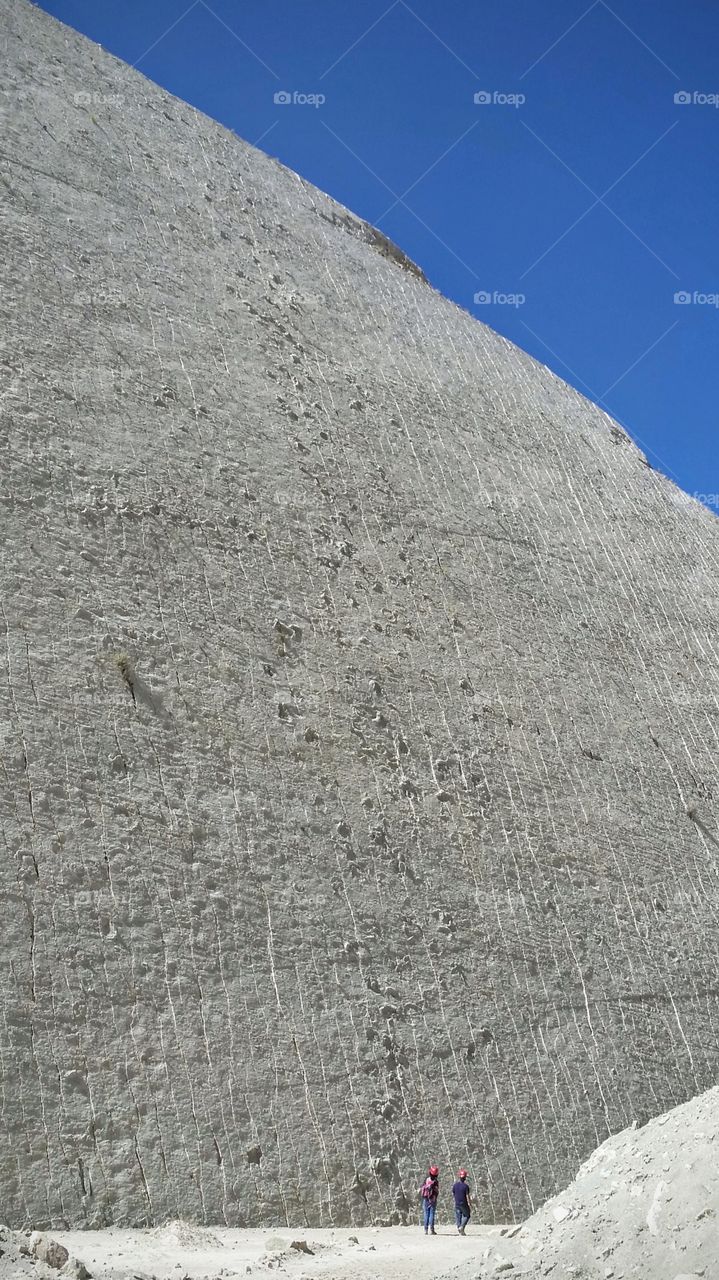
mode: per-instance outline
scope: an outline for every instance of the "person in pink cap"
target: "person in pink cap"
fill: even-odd
[[[439,1192],[439,1168],[433,1164],[429,1166],[428,1175],[419,1190],[422,1197],[424,1234],[435,1234],[435,1220],[437,1203]]]
[[[464,1235],[471,1215],[471,1199],[470,1190],[467,1180],[467,1170],[460,1168],[452,1188],[455,1210],[456,1223],[459,1234]]]

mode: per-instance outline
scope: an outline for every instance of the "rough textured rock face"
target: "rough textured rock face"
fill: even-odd
[[[522,1215],[564,1184],[606,1133],[678,1103],[716,1079],[718,862],[713,813],[718,717],[718,522],[652,470],[616,425],[545,369],[436,294],[397,252],[315,189],[21,0],[4,5],[3,239],[9,265],[3,294],[3,693],[1,1202],[12,1224],[140,1224],[178,1216],[229,1223],[337,1223],[404,1216],[426,1159],[468,1166],[485,1217]]]

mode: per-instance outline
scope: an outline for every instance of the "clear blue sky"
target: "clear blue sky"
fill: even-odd
[[[719,294],[719,166],[716,161],[719,120],[718,0],[552,0],[357,0],[121,0],[42,0],[43,7],[309,179],[384,231],[417,261],[437,288],[538,358],[620,420],[654,463],[690,492],[717,495],[711,504],[719,511],[719,360],[719,308],[706,299]],[[274,103],[277,92],[325,96],[322,105]],[[493,299],[524,294],[521,306]],[[494,98],[522,94],[519,106]],[[680,290],[693,297],[686,305],[673,300]],[[477,92],[489,93],[492,102],[474,103]],[[673,95],[683,92],[693,100],[676,103]],[[482,291],[494,300],[474,302]]]

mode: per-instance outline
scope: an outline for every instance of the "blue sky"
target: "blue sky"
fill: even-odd
[[[41,6],[292,168],[383,230],[417,261],[438,289],[538,358],[621,421],[656,467],[719,510],[719,360],[719,241],[716,230],[719,184],[716,148],[719,129],[719,7],[715,0],[552,0],[360,0],[352,6],[324,0],[44,0]],[[323,95],[318,106],[300,96]],[[296,100],[276,103],[276,93]]]

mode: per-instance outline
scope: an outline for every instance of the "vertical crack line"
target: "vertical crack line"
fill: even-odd
[[[35,918],[33,910],[26,898],[25,905],[28,917],[29,933],[29,948],[30,968],[31,972],[30,979],[30,987],[31,1003],[36,1004],[36,962],[35,951],[36,935]]]
[[[31,784],[26,742],[23,735],[22,740],[22,755],[23,769],[25,773],[27,781],[27,788],[28,802],[32,823],[33,829],[36,830],[36,823],[34,811],[32,788]]]
[[[281,1014],[283,1010],[277,982],[276,970],[274,956],[274,940],[269,899],[265,896],[266,907],[267,911],[267,947],[270,966],[271,978],[276,997],[277,1009]]]
[[[149,1223],[151,1224],[153,1220],[153,1211],[152,1202],[143,1164],[140,1156],[137,1138],[135,1135],[134,1142],[134,1152],[136,1161],[139,1168],[143,1186],[144,1193],[147,1200],[149,1212]]]

